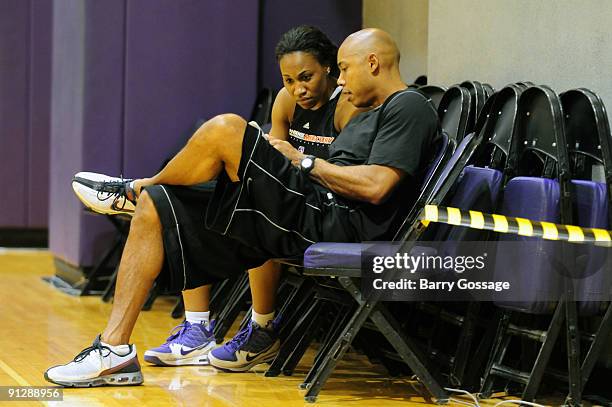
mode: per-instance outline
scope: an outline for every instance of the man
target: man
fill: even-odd
[[[353,106],[374,108],[354,118],[342,131],[330,148],[330,158],[326,160],[305,156],[283,140],[266,140],[260,130],[247,124],[242,118],[232,114],[218,116],[204,124],[163,170],[154,177],[135,181],[132,186],[137,196],[143,187],[160,184],[177,185],[192,185],[218,178],[217,186],[206,213],[206,229],[220,237],[210,250],[205,267],[212,274],[228,276],[260,265],[269,258],[299,256],[311,244],[318,241],[343,241],[347,242],[389,239],[416,198],[417,187],[430,156],[430,146],[438,128],[436,111],[424,96],[417,92],[407,91],[399,73],[399,51],[388,34],[380,30],[366,29],[348,36],[338,52],[339,83]],[[156,273],[144,274],[140,270],[153,270],[145,252],[132,259],[122,259],[111,317],[107,326],[91,347],[85,349],[69,364],[50,368],[44,375],[48,380],[63,385],[140,384],[143,380],[134,345],[128,345],[130,335],[147,293],[156,277]],[[225,355],[238,345],[255,353],[263,335],[274,336],[252,326],[239,343],[211,353],[211,363],[222,369]],[[132,228],[154,228],[160,225],[146,223],[151,203],[145,190],[140,194]],[[211,276],[193,275],[185,269],[184,286],[205,282]]]

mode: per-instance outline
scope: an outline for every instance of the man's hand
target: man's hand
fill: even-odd
[[[269,143],[277,150],[291,161],[292,165],[299,167],[301,162],[305,155],[300,152],[292,146],[289,142],[273,138],[269,138]]]

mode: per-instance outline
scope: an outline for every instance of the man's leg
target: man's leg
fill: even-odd
[[[238,181],[237,173],[241,158],[243,134],[247,125],[245,120],[234,114],[224,114],[215,117],[203,124],[190,139],[184,148],[154,177],[136,180],[133,187],[138,195],[144,186],[160,184],[175,185],[194,185],[212,180],[224,169],[231,181]]]
[[[76,195],[87,207],[96,212],[110,215],[117,214],[126,214],[130,215],[134,213],[138,195],[143,187],[153,185],[178,185],[187,186],[199,184],[214,179],[224,169],[231,181],[238,181],[237,173],[241,158],[243,136],[246,126],[246,121],[237,115],[231,114],[223,114],[215,117],[205,123],[199,128],[176,156],[156,175],[151,178],[140,179],[131,181],[96,173],[84,172],[77,173],[73,179],[72,186]]]
[[[101,336],[102,341],[111,345],[127,344],[138,316],[149,292],[163,265],[164,253],[161,224],[153,203],[145,191],[140,197],[135,214],[132,220],[128,237],[119,266],[118,276],[111,315],[107,325]]]
[[[106,385],[127,385],[140,384],[143,380],[136,352],[135,346],[127,344],[136,320],[148,293],[161,269],[164,256],[161,232],[161,225],[154,206],[148,195],[145,191],[140,198],[120,263],[114,301],[109,322],[103,333],[94,341],[93,346],[85,349],[70,363],[49,368],[44,377],[49,381],[66,386],[84,387]]]

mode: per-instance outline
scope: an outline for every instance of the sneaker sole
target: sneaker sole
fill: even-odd
[[[221,363],[226,362],[216,358],[211,354],[209,357],[210,365],[221,371],[229,373],[234,373],[247,372],[252,368],[260,364],[272,362],[277,356],[279,351],[279,347],[274,347],[276,348],[269,351],[269,352],[263,355],[259,358],[245,364],[237,366],[227,366],[217,365],[214,363]]]
[[[133,386],[140,385],[144,382],[142,372],[126,373],[121,373],[97,377],[92,379],[87,379],[75,381],[64,381],[51,379],[45,371],[44,377],[47,381],[65,387],[75,387],[82,388],[108,386]]]
[[[216,341],[211,341],[204,347],[193,351],[190,356],[182,357],[177,357],[172,354],[167,354],[151,351],[146,351],[144,355],[144,360],[155,365],[165,366],[205,365],[209,365],[209,352],[216,347]]]
[[[185,366],[192,365],[197,366],[210,365],[209,360],[207,355],[186,359],[174,360],[162,360],[156,356],[149,356],[145,355],[144,360],[149,363],[160,366],[172,367],[175,366]]]

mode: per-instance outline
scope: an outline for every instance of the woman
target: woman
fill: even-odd
[[[210,351],[214,347],[213,327],[209,322],[209,299],[211,282],[224,280],[228,276],[216,276],[214,270],[198,271],[200,249],[211,237],[202,226],[203,219],[202,206],[208,203],[209,193],[194,188],[154,185],[145,188],[155,206],[162,226],[163,248],[170,273],[161,273],[159,277],[169,279],[166,285],[181,291],[184,299],[186,320],[163,345],[145,352],[145,360],[153,364],[170,366],[198,364],[207,364],[210,352],[210,364],[228,371],[245,371],[254,365],[272,360],[280,347],[273,328],[274,310],[274,299],[280,276],[280,266],[272,261],[249,271],[250,284],[253,301],[253,325],[262,332],[267,332],[272,344],[254,358],[244,358],[242,349],[249,344],[250,333],[240,332],[223,347]],[[349,103],[336,84],[336,58],[337,48],[319,29],[309,26],[299,26],[282,35],[276,47],[276,55],[284,85],[275,100],[272,111],[272,124],[269,137],[287,141],[295,148],[306,154],[327,158],[329,146],[340,131],[359,110]],[[124,192],[98,190],[87,196],[82,192],[85,187],[78,179],[105,184],[111,177],[88,173],[78,173],[73,182],[75,193],[91,209],[108,214],[133,212],[138,180],[124,183]],[[112,332],[112,322],[103,335]],[[115,178],[111,183],[123,184]],[[211,275],[215,277],[214,281],[209,280]]]

